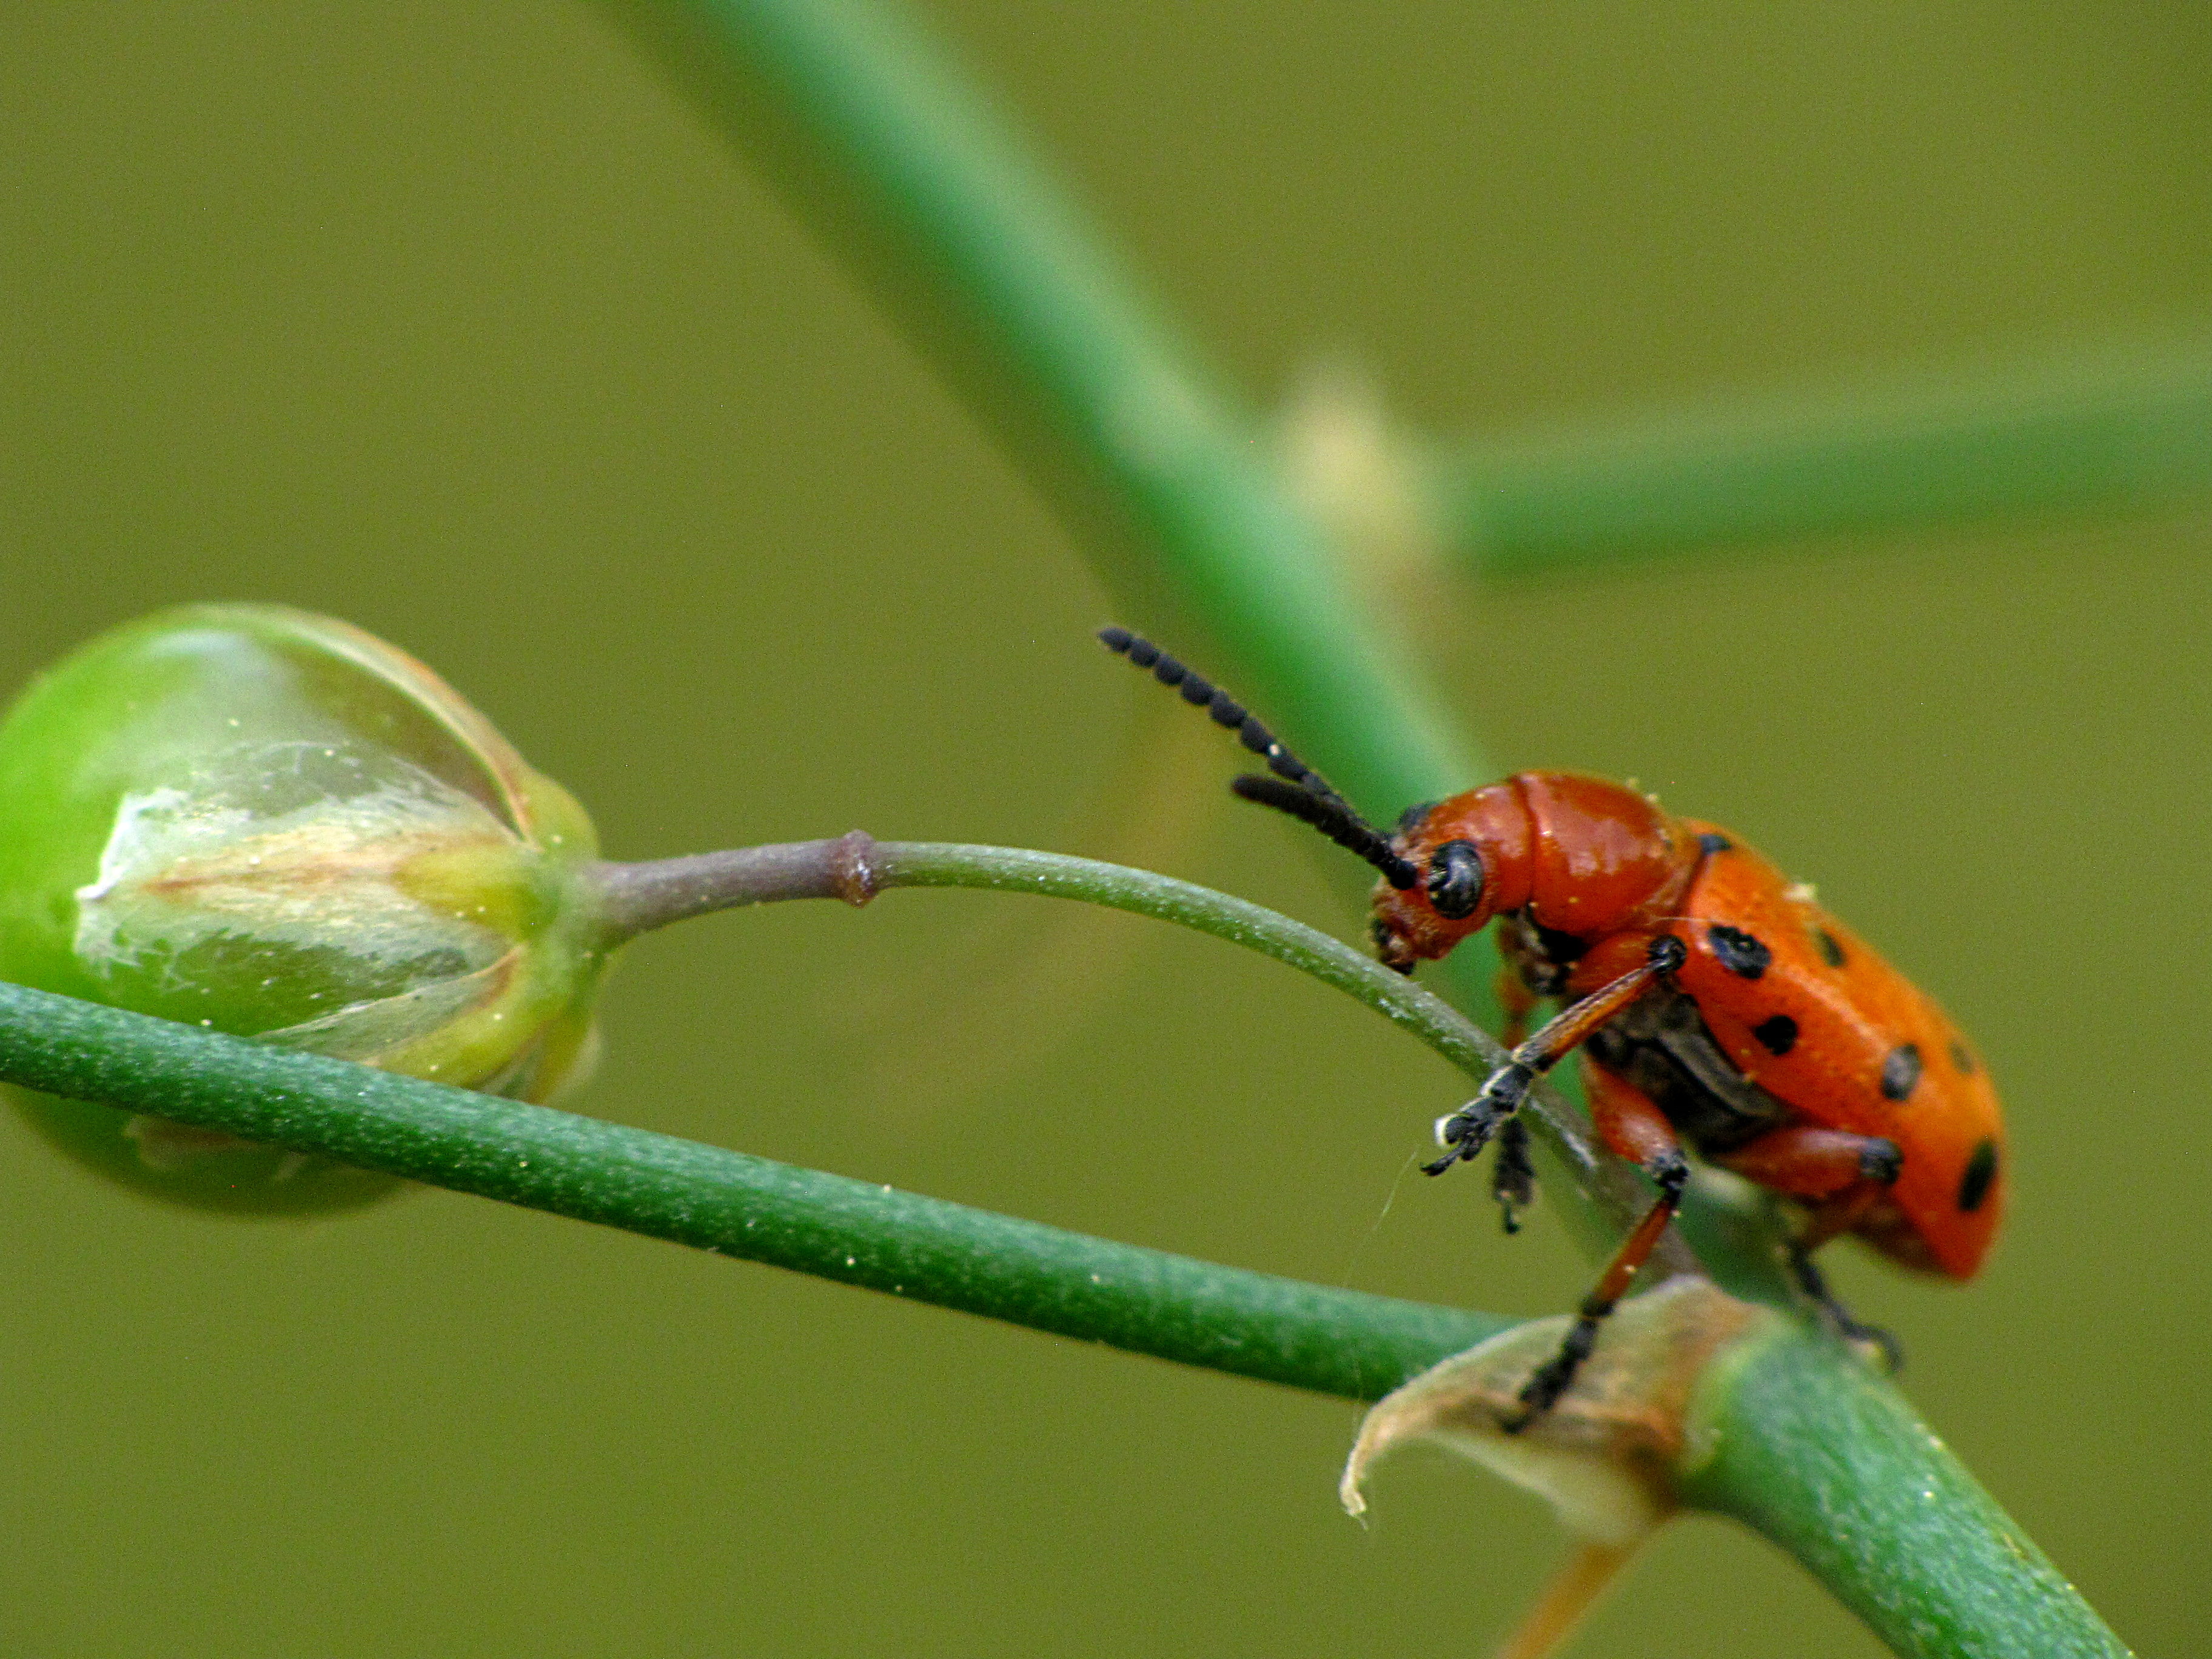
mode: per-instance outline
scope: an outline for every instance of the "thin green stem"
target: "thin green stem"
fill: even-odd
[[[1497,1042],[1432,993],[1333,938],[1256,905],[1202,887],[1127,867],[1023,849],[924,843],[883,844],[884,884],[974,887],[1081,900],[1174,922],[1258,951],[1343,991],[1411,1033],[1478,1084],[1506,1056]],[[1591,1141],[1581,1116],[1546,1088],[1532,1091],[1529,1115],[1539,1134],[1587,1200],[1622,1230],[1650,1205],[1650,1191],[1632,1168],[1605,1156]],[[1695,1270],[1695,1261],[1677,1241],[1669,1241],[1667,1271]]]
[[[1719,547],[2090,509],[2149,509],[2212,495],[2212,349],[2197,344],[2034,364],[1929,392],[1899,387],[1722,416],[1711,408],[1657,412],[1607,433],[1580,427],[1550,441],[1469,446],[1434,471],[1437,508],[1463,557],[1480,574],[1520,575],[1628,562]]]
[[[1351,1398],[1371,1398],[1443,1355],[1492,1334],[1509,1322],[1492,1316],[1312,1285],[1104,1240],[543,1107],[528,1105],[0,983],[0,1079],[64,1096],[101,1102],[435,1185],[1162,1358]]]
[[[596,871],[608,946],[653,928],[715,910],[792,899],[834,898],[862,904],[884,890],[899,887],[958,887],[1031,894],[1098,904],[1174,923],[1260,952],[1345,992],[1414,1036],[1478,1084],[1506,1058],[1504,1048],[1458,1011],[1419,985],[1326,934],[1252,902],[1145,870],[1030,849],[942,843],[883,842],[856,831],[842,838],[744,848],[645,863],[599,865]],[[1595,1146],[1580,1115],[1541,1085],[1531,1093],[1528,1115],[1560,1167],[1618,1233],[1650,1206],[1652,1192],[1634,1170]],[[1657,1265],[1667,1272],[1695,1271],[1696,1259],[1672,1237],[1662,1246]]]
[[[461,1191],[1172,1360],[1349,1398],[1369,1401],[1437,1361],[1508,1328],[1493,1316],[1313,1285],[1094,1238],[854,1180],[0,983],[0,1080],[213,1129]],[[1942,1659],[2003,1654],[2115,1655],[2120,1644],[1887,1386],[1846,1361],[1833,1344],[1796,1333],[1760,1346],[1701,1382],[1692,1442],[1703,1458],[1682,1484],[1686,1501],[1743,1519],[1790,1551],[1900,1653]]]

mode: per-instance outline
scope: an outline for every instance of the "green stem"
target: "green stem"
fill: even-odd
[[[1351,1398],[1371,1398],[1437,1358],[1504,1328],[1499,1318],[1291,1281],[1101,1239],[543,1107],[527,1105],[17,987],[0,984],[0,1079],[59,1095],[101,1102],[460,1191],[1147,1354]]]
[[[501,1099],[10,985],[0,984],[0,1080],[260,1140],[462,1191],[1172,1360],[1364,1401],[1508,1326],[1497,1317],[1300,1283],[1107,1241],[552,1109]],[[1901,1653],[1937,1659],[2014,1653],[2109,1655],[2124,1650],[1891,1390],[1845,1360],[1833,1344],[1794,1333],[1757,1347],[1701,1382],[1693,1443],[1709,1449],[1683,1489],[1687,1502],[1738,1516],[1789,1550]]]
[[[1495,1318],[1291,1281],[1110,1242],[702,1145],[15,987],[0,984],[0,1080],[145,1113],[355,1165],[1176,1361],[1364,1401],[1506,1327]],[[1894,1396],[1826,1343],[1793,1334],[1723,1366],[1698,1389],[1705,1419],[1691,1443],[1712,1449],[1688,1481],[1687,1500],[1743,1518],[1790,1549],[1903,1653],[2099,1652],[2095,1620]],[[1449,1006],[1334,940],[1247,902],[1142,871],[1012,848],[876,842],[859,835],[643,866],[600,866],[609,939],[720,906],[830,896],[864,903],[888,886],[968,886],[1079,899],[1174,921],[1264,952],[1354,995],[1474,1075],[1498,1051]],[[2075,1645],[2012,1648],[1981,1644],[1990,1630],[2062,1632]]]
[[[1779,1335],[1728,1360],[1700,1383],[1690,1442],[1707,1448],[1705,1462],[1680,1482],[1686,1502],[1737,1518],[1789,1551],[1899,1654],[1922,1659],[2035,1655],[2039,1659],[2112,1659],[2128,1651],[2059,1572],[1888,1385],[1856,1366],[1836,1364],[1833,1344],[1786,1327]]]
[[[2027,366],[1976,385],[1919,394],[1903,387],[1717,420],[1710,409],[1659,412],[1607,434],[1580,428],[1550,443],[1472,446],[1436,469],[1438,509],[1466,559],[1480,573],[1518,575],[1634,561],[1720,546],[1931,526],[2036,513],[2159,507],[2212,494],[2212,350],[2198,344]]]
[[[793,899],[836,898],[858,904],[894,887],[958,887],[1031,894],[1094,903],[1183,926],[1259,952],[1341,990],[1401,1026],[1479,1084],[1506,1057],[1503,1048],[1463,1015],[1415,982],[1324,933],[1247,901],[1144,870],[1030,849],[939,843],[882,842],[856,831],[838,839],[749,848],[640,864],[605,864],[597,867],[605,943],[610,949],[642,932],[714,910]],[[1607,1156],[1591,1141],[1580,1115],[1540,1085],[1531,1095],[1528,1110],[1538,1133],[1590,1205],[1607,1217],[1616,1236],[1649,1209],[1652,1192],[1632,1167]],[[1697,1261],[1671,1236],[1656,1260],[1665,1272],[1695,1271]]]

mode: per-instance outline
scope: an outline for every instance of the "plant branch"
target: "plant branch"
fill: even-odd
[[[1432,476],[1437,509],[1468,565],[1481,574],[1517,575],[1627,562],[1723,546],[2091,509],[2155,508],[2212,495],[2212,346],[2197,343],[2022,365],[1960,388],[1954,380],[1930,392],[1902,386],[1720,417],[1710,408],[1659,411],[1607,433],[1578,427],[1546,442],[1471,444],[1438,464]]]
[[[1403,1028],[1478,1084],[1506,1056],[1502,1048],[1459,1012],[1415,982],[1332,938],[1261,906],[1148,871],[1028,849],[940,843],[883,842],[856,830],[841,838],[738,849],[644,863],[598,866],[609,947],[642,931],[710,911],[793,899],[836,897],[857,904],[895,887],[963,887],[1033,894],[1092,902],[1172,922],[1261,952],[1343,991]],[[1591,1141],[1583,1118],[1541,1086],[1530,1096],[1529,1116],[1559,1164],[1619,1232],[1650,1207],[1652,1191],[1633,1168],[1605,1154]],[[1657,1261],[1662,1273],[1698,1271],[1696,1259],[1670,1234]]]
[[[1352,1399],[1370,1400],[1434,1363],[1508,1328],[1497,1317],[1314,1285],[1115,1243],[534,1105],[531,1106],[22,988],[0,983],[0,1081],[118,1106],[466,1192],[1141,1353]],[[1900,1653],[1942,1659],[2001,1653],[2112,1656],[2124,1650],[1887,1386],[1853,1366],[1833,1344],[1795,1332],[1755,1348],[1698,1389],[1710,1406],[1692,1439],[1711,1451],[1686,1484],[1688,1501],[1742,1518],[1791,1551]]]
[[[1784,1327],[1778,1337],[1731,1359],[1698,1385],[1701,1419],[1692,1422],[1690,1441],[1705,1448],[1702,1462],[1677,1482],[1685,1502],[1736,1518],[1788,1551],[1900,1655],[1923,1659],[2037,1655],[2038,1659],[2124,1659],[2128,1650],[2023,1531],[1914,1413],[1895,1389],[1859,1366],[1835,1364],[1832,1345],[1801,1328]]]
[[[0,984],[0,1079],[76,1098],[94,1100],[460,1191],[1169,1359],[1351,1398],[1373,1398],[1426,1364],[1505,1327],[1501,1318],[1300,1283],[1094,1237],[547,1108],[525,1104],[10,985]]]

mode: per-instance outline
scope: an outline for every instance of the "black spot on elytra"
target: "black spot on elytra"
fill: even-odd
[[[1841,968],[1845,963],[1845,954],[1838,941],[1825,928],[1815,927],[1812,931],[1814,940],[1823,959],[1830,968]]]
[[[1985,1138],[1977,1145],[1971,1156],[1962,1178],[1958,1195],[1958,1206],[1962,1212],[1971,1212],[1978,1209],[1984,1200],[1996,1177],[1999,1161],[1997,1149],[1993,1140]]]
[[[1714,832],[1704,832],[1698,837],[1700,848],[1708,855],[1731,850],[1733,844],[1726,836]]]
[[[1954,1038],[1948,1045],[1948,1054],[1954,1066],[1962,1075],[1972,1075],[1978,1070],[1973,1059],[1962,1042]]]
[[[1771,949],[1753,935],[1725,924],[1717,923],[1709,926],[1708,937],[1716,955],[1726,970],[1749,980],[1758,980],[1772,963]]]
[[[1917,1045],[1908,1042],[1892,1050],[1884,1060],[1881,1079],[1881,1091],[1885,1097],[1893,1102],[1901,1102],[1910,1095],[1921,1076],[1923,1068],[1922,1057]]]
[[[1785,1014],[1777,1014],[1753,1027],[1752,1035],[1773,1055],[1780,1057],[1789,1054],[1797,1041],[1800,1028],[1795,1019]]]

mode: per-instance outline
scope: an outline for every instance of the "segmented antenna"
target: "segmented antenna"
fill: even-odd
[[[1120,627],[1109,626],[1098,631],[1099,641],[1167,686],[1178,689],[1185,702],[1204,708],[1214,722],[1234,732],[1244,748],[1264,759],[1273,776],[1251,773],[1237,777],[1230,787],[1241,798],[1290,813],[1377,868],[1394,888],[1405,891],[1418,884],[1419,872],[1413,864],[1392,849],[1386,836],[1364,821],[1325,780],[1286,750],[1256,718],[1224,691],[1152,643]]]

